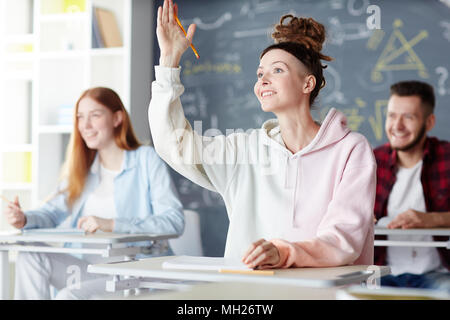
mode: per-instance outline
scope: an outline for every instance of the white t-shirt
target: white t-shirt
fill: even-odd
[[[413,167],[409,168],[398,167],[397,178],[390,194],[387,207],[388,218],[392,219],[399,214],[404,212],[409,209],[426,212],[426,206],[421,182],[422,160]],[[442,266],[438,252],[436,248],[428,247],[387,247],[387,261],[393,275],[397,275],[405,273],[420,274],[439,269]],[[396,236],[390,235],[387,240],[416,241],[433,241],[432,236]]]
[[[118,175],[120,171],[114,171],[107,169],[100,165],[100,171],[99,169],[100,178],[100,182],[97,188],[88,196],[87,196],[85,204],[81,214],[83,216],[95,216],[106,219],[112,219],[116,218],[116,210],[114,200],[114,178]]]
[[[87,196],[81,216],[94,216],[105,219],[116,219],[116,209],[114,199],[114,178],[118,175],[120,171],[114,171],[107,169],[100,165],[99,168],[100,181],[98,186],[91,194]],[[91,263],[103,263],[110,262],[118,260],[113,258],[106,259],[96,255],[87,255],[83,255],[83,259]],[[104,248],[104,245],[92,244],[83,244],[83,248]]]

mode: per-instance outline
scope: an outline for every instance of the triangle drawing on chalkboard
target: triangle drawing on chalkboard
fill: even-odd
[[[371,80],[374,82],[381,82],[383,79],[382,71],[417,70],[419,75],[423,78],[428,78],[428,74],[426,68],[413,49],[414,46],[422,40],[428,37],[428,32],[425,30],[420,31],[415,37],[408,41],[400,30],[403,24],[401,20],[398,19],[393,22],[394,29],[387,43],[373,69],[371,75]]]

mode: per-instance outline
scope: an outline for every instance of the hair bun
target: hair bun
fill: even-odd
[[[322,46],[325,40],[326,34],[324,25],[311,18],[295,17],[290,14],[281,17],[279,24],[275,25],[275,30],[272,34],[272,37],[276,43],[285,42],[296,42],[304,45],[305,47],[314,51],[320,55],[322,59],[330,61],[330,57],[321,54]]]

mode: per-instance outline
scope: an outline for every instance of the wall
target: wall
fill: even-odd
[[[138,137],[142,142],[146,143],[150,141],[150,133],[147,115],[148,104],[150,100],[150,94],[151,72],[153,57],[153,50],[152,52],[154,32],[152,32],[153,26],[153,1],[143,0],[132,0],[132,30],[131,71],[130,101],[131,105],[131,120],[136,133]]]

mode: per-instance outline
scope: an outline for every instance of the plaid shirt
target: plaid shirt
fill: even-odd
[[[450,143],[446,141],[441,141],[434,137],[429,137],[425,140],[421,178],[427,212],[450,212]],[[391,149],[388,142],[374,150],[377,163],[377,180],[376,197],[374,213],[377,220],[387,215],[387,206],[389,195],[396,180],[397,162],[396,151]],[[375,256],[374,260],[376,265],[386,265],[386,247],[375,247]],[[438,248],[442,264],[450,271],[450,250],[443,248]],[[441,236],[435,236],[434,241],[448,241],[449,237]],[[376,239],[386,239],[386,236],[376,236]]]

